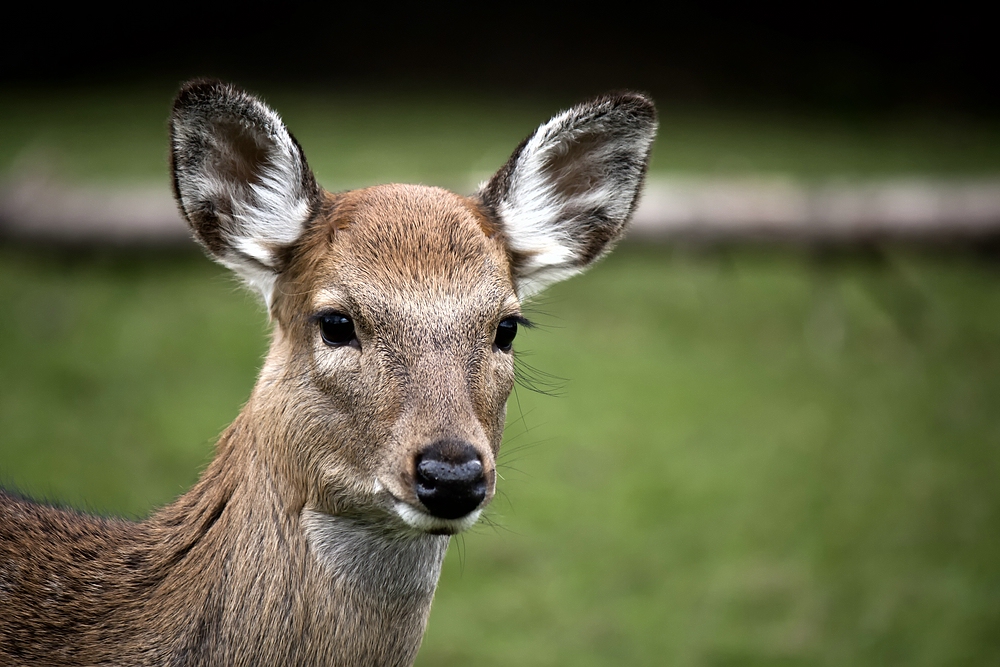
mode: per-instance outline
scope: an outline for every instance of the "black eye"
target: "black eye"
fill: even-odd
[[[517,318],[510,317],[501,321],[498,325],[494,342],[498,349],[505,351],[510,351],[514,339],[517,333],[518,327],[518,322]]]
[[[355,337],[354,323],[350,318],[342,314],[336,313],[322,315],[319,319],[321,334],[323,340],[327,345],[334,346],[341,346],[349,344]]]

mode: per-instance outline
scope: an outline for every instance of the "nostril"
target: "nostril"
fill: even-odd
[[[419,500],[435,517],[453,519],[462,517],[477,509],[486,497],[486,480],[483,464],[474,448],[469,444],[445,441],[432,444],[417,456],[415,470],[415,491]]]

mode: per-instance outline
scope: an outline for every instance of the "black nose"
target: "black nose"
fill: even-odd
[[[433,516],[445,519],[455,519],[465,516],[477,508],[485,499],[487,485],[482,462],[474,448],[469,443],[458,441],[438,441],[423,450],[416,458],[415,488],[417,497]]]

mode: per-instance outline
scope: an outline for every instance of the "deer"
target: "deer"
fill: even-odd
[[[270,317],[273,338],[250,399],[217,441],[214,458],[191,489],[141,522],[90,515],[0,491],[0,664],[28,665],[412,665],[421,643],[450,537],[474,526],[494,495],[507,400],[515,381],[514,338],[527,321],[521,306],[548,285],[581,272],[607,253],[622,237],[639,198],[658,122],[654,104],[641,93],[625,92],[600,96],[556,114],[522,142],[503,166],[470,197],[424,185],[384,184],[336,194],[320,188],[303,152],[277,113],[258,97],[230,83],[197,79],[182,85],[170,117],[170,169],[177,208],[206,252],[258,292]]]

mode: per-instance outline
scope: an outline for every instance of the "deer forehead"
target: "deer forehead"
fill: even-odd
[[[319,229],[303,252],[296,282],[311,296],[303,306],[312,312],[343,309],[369,320],[421,315],[433,318],[490,319],[515,314],[518,306],[510,265],[502,239],[493,224],[474,201],[439,188],[408,185],[386,185],[330,196],[314,227]]]

